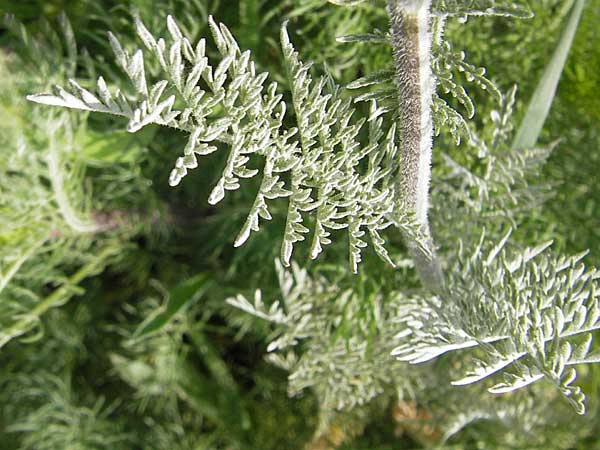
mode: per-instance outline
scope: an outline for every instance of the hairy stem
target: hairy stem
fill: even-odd
[[[431,114],[431,105],[435,84],[431,69],[430,53],[431,49],[431,33],[429,28],[431,0],[388,0],[387,9],[390,20],[393,51],[396,69],[395,81],[398,89],[398,95],[401,137],[401,169],[402,178],[399,183],[405,204],[414,214],[424,233],[428,236],[429,248],[427,252],[413,242],[408,241],[408,247],[424,285],[435,292],[441,291],[443,284],[441,269],[435,253],[435,247],[431,238],[427,214],[429,201],[429,185],[431,174],[431,157],[433,133],[433,126]]]

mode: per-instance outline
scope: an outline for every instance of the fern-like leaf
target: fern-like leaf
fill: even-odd
[[[470,367],[466,366],[464,377],[453,383],[461,385],[479,382],[494,374],[501,374],[501,381],[489,388],[490,392],[503,393],[522,388],[541,379],[552,382],[581,415],[584,411],[584,396],[580,388],[572,384],[576,377],[575,365],[596,362],[599,356],[590,352],[591,332],[600,328],[600,309],[598,305],[598,280],[600,276],[595,269],[587,269],[581,261],[582,255],[567,257],[554,257],[548,251],[549,243],[515,252],[507,248],[508,234],[496,245],[490,248],[482,235],[481,243],[472,252],[460,251],[450,284],[453,288],[444,299],[435,299],[424,303],[417,301],[406,309],[407,314],[402,320],[410,330],[406,342],[397,347],[393,352],[399,359],[414,363],[424,362],[450,351],[476,347],[478,360]]]
[[[259,226],[260,219],[271,220],[268,201],[283,197],[288,197],[288,208],[281,252],[282,263],[289,266],[295,243],[303,241],[311,231],[306,225],[305,218],[310,212],[316,219],[310,247],[310,256],[315,259],[331,241],[331,231],[348,228],[351,267],[357,271],[367,234],[371,237],[377,254],[392,264],[380,232],[392,224],[411,230],[416,227],[399,208],[402,203],[395,201],[398,170],[395,126],[384,131],[380,108],[373,101],[369,123],[369,142],[362,142],[360,136],[366,120],[354,120],[351,101],[342,99],[339,87],[328,77],[312,78],[309,64],[302,63],[290,41],[285,25],[281,31],[281,44],[291,92],[296,127],[285,128],[286,105],[274,82],[265,87],[267,73],[258,73],[248,51],[242,52],[228,28],[209,19],[210,30],[222,60],[214,67],[206,56],[206,42],[203,38],[193,46],[170,15],[167,19],[168,38],[155,38],[140,20],[136,20],[136,31],[146,49],[129,54],[111,33],[109,39],[117,61],[132,83],[134,93],[127,95],[117,89],[113,94],[102,77],[98,80],[95,94],[71,80],[68,89],[57,87],[54,93],[31,95],[29,99],[39,103],[124,116],[129,119],[128,131],[134,132],[149,124],[168,126],[189,133],[188,141],[169,178],[169,183],[176,187],[191,169],[198,167],[198,157],[217,151],[216,141],[227,144],[229,151],[223,172],[207,199],[211,205],[220,202],[228,191],[239,189],[243,179],[262,175],[260,186],[247,218],[233,244],[240,247]],[[157,59],[165,79],[152,83],[147,80],[143,58]],[[248,163],[258,157],[264,161],[261,169],[249,168]],[[286,173],[290,181],[286,186]]]

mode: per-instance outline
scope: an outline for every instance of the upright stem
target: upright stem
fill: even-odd
[[[435,82],[431,69],[431,49],[430,14],[431,0],[388,0],[387,9],[390,20],[393,51],[396,69],[395,81],[398,89],[398,95],[401,137],[401,169],[402,178],[399,182],[405,205],[414,213],[423,233],[427,236],[429,248],[425,251],[414,242],[408,241],[408,247],[420,276],[425,286],[435,292],[441,292],[443,285],[443,278],[440,266],[435,253],[435,247],[431,238],[428,220],[429,184],[431,173],[431,158],[433,131],[431,112],[432,97],[435,89]]]

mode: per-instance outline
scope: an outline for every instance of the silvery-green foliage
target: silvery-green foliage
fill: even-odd
[[[435,15],[444,16],[494,15],[527,18],[532,16],[531,11],[525,1],[485,0],[434,0],[432,3],[432,11]],[[384,0],[327,0],[333,4],[343,6],[356,6],[371,2],[382,5],[386,4]]]
[[[514,6],[515,14],[508,14],[509,7],[505,4],[501,7],[494,2],[448,2],[438,1],[431,4],[431,25],[433,37],[431,52],[431,70],[436,88],[433,94],[432,109],[435,134],[450,133],[456,144],[470,137],[467,119],[471,119],[475,113],[475,105],[463,83],[456,80],[456,74],[463,74],[466,81],[487,92],[498,100],[500,96],[498,88],[485,74],[485,68],[475,66],[467,62],[463,51],[455,51],[449,41],[443,38],[445,22],[448,17],[472,15],[512,15],[518,17],[530,17],[524,7]],[[398,115],[403,107],[399,102],[398,75],[393,66],[366,75],[350,83],[346,88],[353,89],[370,88],[354,97],[356,102],[377,100],[381,112],[393,112]],[[384,44],[392,47],[391,35],[375,30],[371,33],[350,35],[337,37],[339,42],[356,42],[366,44]],[[460,109],[450,105],[441,95],[448,94],[460,103]]]
[[[435,0],[433,3],[433,10],[434,14],[442,16],[457,16],[464,17],[474,15],[485,15],[508,16],[520,18],[528,18],[532,17],[532,13],[525,1],[487,0]]]
[[[455,386],[478,382],[496,373],[501,374],[499,382],[488,389],[493,393],[505,393],[524,387],[539,380],[544,379],[554,384],[580,414],[584,414],[584,395],[579,387],[573,384],[577,374],[574,365],[600,362],[600,357],[591,350],[592,336],[590,332],[600,328],[600,309],[598,305],[598,272],[594,269],[587,269],[581,261],[583,254],[570,257],[556,257],[547,250],[550,242],[531,248],[512,250],[507,244],[510,232],[494,246],[490,246],[483,233],[479,244],[473,249],[461,249],[456,256],[454,266],[448,272],[452,289],[443,296],[419,300],[409,303],[398,320],[407,327],[402,336],[403,341],[392,353],[401,360],[416,363],[428,361],[448,352],[477,347],[475,363],[464,365],[464,377],[454,381]]]
[[[443,407],[435,408],[436,421],[443,434],[442,441],[448,441],[460,434],[462,440],[471,439],[478,441],[481,448],[488,448],[488,443],[494,440],[489,434],[485,437],[479,434],[477,425],[487,422],[493,426],[492,433],[508,448],[568,448],[574,446],[578,439],[578,431],[573,430],[572,424],[575,419],[583,423],[587,420],[576,416],[574,411],[567,410],[557,403],[563,400],[551,395],[541,386],[534,386],[531,392],[520,391],[507,396],[491,396],[480,384],[458,389],[448,385],[435,395],[439,398],[444,398]],[[547,433],[550,428],[554,433]]]
[[[389,63],[389,57],[385,49],[379,48],[374,51],[370,47],[362,45],[346,45],[340,38],[335,42],[336,37],[341,37],[349,35],[374,34],[383,35],[387,34],[373,27],[378,27],[383,30],[387,30],[387,15],[383,3],[371,2],[364,2],[354,7],[342,7],[326,1],[318,0],[281,0],[280,7],[298,36],[311,37],[302,42],[302,55],[304,60],[315,62],[319,65],[324,64],[327,70],[337,82],[344,85],[356,78],[361,74],[377,71]]]
[[[432,70],[436,77],[438,92],[449,94],[458,101],[466,113],[466,118],[471,119],[475,114],[475,104],[463,86],[463,83],[458,83],[455,78],[455,73],[463,73],[466,81],[486,91],[497,100],[501,100],[501,95],[496,85],[485,76],[485,68],[476,67],[465,61],[465,53],[453,51],[451,44],[444,39],[434,46],[433,52],[435,56],[432,60]],[[455,140],[456,144],[460,143],[462,137],[470,138],[469,128],[465,119],[456,109],[451,107],[445,100],[438,95],[434,96],[434,120],[436,124],[436,132],[438,136],[442,128],[448,130]]]
[[[473,130],[469,131],[468,146],[475,155],[474,160],[466,164],[460,164],[445,152],[442,156],[448,172],[438,182],[436,189],[456,204],[454,209],[448,207],[446,213],[455,215],[457,220],[462,216],[471,222],[508,221],[514,224],[517,216],[541,204],[548,196],[548,187],[543,184],[535,184],[531,179],[537,175],[552,152],[553,146],[518,149],[511,148],[513,129],[511,118],[516,94],[516,86],[499,97],[498,109],[491,111],[489,126],[480,133]]]
[[[513,149],[511,145],[513,127],[511,121],[516,92],[515,86],[501,97],[497,110],[492,111],[490,125],[478,133],[471,131],[468,143],[475,155],[467,166],[459,164],[447,154],[442,155],[449,171],[435,186],[435,195],[445,200],[445,206],[434,214],[436,223],[450,221],[463,229],[465,242],[476,232],[482,237],[478,245],[467,244],[457,256],[452,253],[447,258],[457,262],[446,269],[448,291],[436,298],[417,301],[406,309],[400,321],[408,326],[406,341],[394,351],[401,359],[413,362],[422,362],[451,351],[472,347],[482,349],[475,355],[483,361],[465,370],[469,373],[458,384],[473,383],[500,370],[505,381],[492,388],[491,392],[504,392],[524,386],[541,378],[550,379],[575,405],[577,412],[583,412],[583,395],[578,388],[571,385],[574,372],[564,367],[571,364],[566,353],[571,345],[585,354],[580,341],[568,342],[569,336],[561,334],[565,321],[575,321],[575,310],[580,310],[578,321],[590,310],[584,330],[573,332],[586,334],[584,345],[589,345],[591,329],[596,328],[595,271],[585,272],[579,258],[553,258],[546,249],[548,243],[534,249],[504,249],[508,234],[490,249],[495,236],[491,233],[481,235],[480,228],[495,222],[513,222],[521,212],[530,210],[544,199],[545,189],[533,186],[529,179],[537,174],[551,152],[551,148]],[[594,362],[595,358],[578,357],[578,362]],[[445,238],[440,240],[449,243],[456,238]],[[583,301],[583,310],[578,303]]]
[[[532,13],[527,4],[523,2],[488,0],[434,0],[432,4],[434,43],[432,50],[432,71],[435,76],[438,90],[434,95],[432,107],[436,136],[444,131],[449,132],[457,145],[464,139],[468,142],[471,138],[471,131],[463,114],[441,97],[440,93],[449,94],[458,101],[461,106],[466,112],[466,118],[471,119],[475,113],[475,106],[463,83],[458,83],[455,78],[456,73],[464,74],[466,81],[489,93],[495,100],[501,100],[501,94],[496,84],[486,76],[486,70],[482,67],[476,67],[465,60],[466,56],[464,51],[455,51],[451,43],[443,37],[446,20],[457,17],[461,21],[466,19],[470,16],[505,16],[524,19],[532,17]]]
[[[8,13],[3,18],[3,23],[9,33],[15,37],[20,45],[17,51],[20,59],[34,70],[28,71],[27,82],[34,80],[39,83],[47,83],[56,82],[65,78],[74,76],[78,60],[83,56],[84,60],[88,56],[85,50],[80,51],[77,46],[71,24],[65,14],[60,14],[58,18],[59,26],[59,33],[55,30],[49,22],[45,20],[41,21],[40,31],[37,36],[32,36],[27,30],[26,26]]]
[[[170,175],[169,183],[176,186],[199,162],[197,157],[228,148],[225,170],[208,198],[212,205],[222,200],[226,192],[240,188],[241,179],[262,175],[258,191],[235,245],[242,245],[259,226],[260,219],[270,220],[269,200],[288,198],[287,216],[281,253],[284,265],[290,265],[294,244],[308,238],[307,216],[314,222],[309,254],[315,259],[332,238],[332,231],[348,228],[351,266],[356,272],[367,232],[379,256],[391,263],[380,231],[393,224],[427,251],[432,244],[398,197],[399,159],[395,126],[384,127],[383,114],[399,110],[396,68],[364,76],[349,87],[377,87],[356,99],[371,101],[368,119],[353,119],[354,108],[328,77],[312,78],[309,65],[301,63],[284,26],[281,31],[283,60],[291,92],[292,128],[285,127],[286,105],[273,82],[265,87],[267,74],[257,72],[248,52],[242,52],[228,29],[210,19],[210,26],[221,60],[216,65],[207,59],[204,39],[193,45],[169,16],[167,39],[156,39],[138,19],[136,29],[147,50],[129,54],[112,34],[109,38],[118,63],[132,82],[134,93],[115,91],[100,77],[96,94],[72,80],[68,89],[58,87],[53,94],[40,94],[28,97],[40,103],[119,115],[128,118],[131,133],[149,124],[168,126],[189,133],[189,140]],[[582,412],[584,396],[572,383],[576,374],[571,365],[598,361],[598,356],[588,353],[591,343],[590,331],[599,328],[595,271],[586,271],[578,257],[560,258],[549,256],[545,245],[531,249],[506,248],[507,236],[491,249],[483,237],[474,250],[449,253],[446,286],[435,298],[417,290],[412,297],[396,292],[384,301],[392,305],[384,311],[376,306],[364,321],[364,298],[351,288],[341,288],[293,266],[293,276],[281,269],[282,303],[266,307],[257,293],[253,303],[238,295],[230,304],[276,324],[277,334],[269,347],[271,361],[290,371],[290,391],[294,394],[308,387],[315,389],[326,409],[342,409],[366,403],[390,385],[398,384],[405,369],[389,360],[391,352],[404,361],[422,362],[455,350],[474,348],[478,362],[461,366],[466,373],[456,384],[474,383],[498,372],[503,378],[490,391],[507,392],[546,378]],[[453,232],[463,223],[466,243],[478,230],[481,221],[499,216],[512,221],[516,208],[530,208],[537,201],[525,179],[547,159],[549,149],[511,149],[507,146],[515,89],[502,96],[481,69],[469,64],[441,38],[446,17],[491,14],[526,17],[527,13],[512,3],[492,1],[432,2],[434,41],[431,65],[440,90],[456,98],[471,118],[475,106],[454,74],[464,72],[467,80],[492,93],[500,103],[500,110],[491,113],[493,131],[482,137],[469,128],[463,116],[433,92],[419,91],[430,99],[437,130],[448,129],[457,141],[463,136],[478,158],[473,161],[443,156],[450,173],[439,185],[440,204],[455,227],[445,226]],[[343,37],[342,41],[390,44],[388,32]],[[154,83],[147,80],[145,57],[158,62],[165,79]],[[354,6],[365,2],[339,0],[332,3]],[[385,300],[372,297],[377,306]]]
[[[24,416],[12,418],[14,421],[3,430],[7,433],[25,433],[20,448],[45,450],[64,449],[123,449],[131,446],[132,438],[112,416],[117,404],[110,404],[102,397],[81,396],[72,388],[70,379],[44,373],[18,377],[10,382],[12,393],[11,401],[22,404],[38,406]]]
[[[102,77],[98,78],[97,93],[92,93],[71,79],[68,89],[57,87],[54,93],[31,95],[29,99],[39,103],[119,115],[129,118],[128,131],[134,132],[151,123],[172,127],[189,133],[189,139],[182,156],[178,158],[169,179],[171,186],[178,185],[188,171],[198,166],[197,157],[217,151],[216,142],[226,143],[230,150],[222,175],[209,196],[208,203],[215,204],[222,200],[226,191],[240,188],[240,180],[262,174],[262,181],[247,219],[235,241],[235,246],[241,246],[258,227],[260,219],[270,220],[271,216],[267,201],[288,196],[288,211],[281,253],[284,264],[289,265],[294,244],[305,239],[309,231],[304,222],[306,213],[313,211],[315,223],[310,249],[311,258],[315,258],[330,241],[331,230],[348,228],[351,266],[355,272],[361,257],[361,249],[367,245],[364,236],[369,234],[378,255],[391,264],[381,232],[393,223],[416,236],[417,232],[395,197],[395,178],[398,172],[395,127],[384,130],[377,105],[373,102],[366,143],[358,138],[366,120],[354,120],[350,101],[341,98],[338,87],[326,76],[313,81],[309,72],[310,66],[301,62],[290,41],[285,26],[281,32],[281,43],[292,96],[293,112],[298,126],[287,130],[283,125],[287,107],[273,82],[265,88],[266,73],[257,73],[248,51],[242,52],[228,29],[210,18],[210,28],[222,59],[213,70],[205,54],[206,41],[202,39],[193,46],[172,19],[168,17],[169,39],[155,39],[140,21],[136,21],[137,32],[146,47],[148,57],[158,60],[167,78],[152,84],[147,81],[144,66],[144,51],[138,50],[131,56],[113,35],[108,35],[118,63],[131,80],[135,93],[130,97],[117,89],[113,94]],[[262,169],[249,169],[246,164],[258,156],[264,163]],[[287,187],[281,175],[288,173],[290,181]]]
[[[294,111],[297,119],[301,158],[291,173],[292,194],[290,198],[282,256],[284,262],[289,261],[293,242],[304,239],[302,235],[310,231],[302,225],[300,211],[316,209],[316,225],[311,247],[311,257],[316,259],[323,246],[330,243],[330,230],[348,227],[351,265],[356,272],[360,258],[361,248],[367,245],[362,238],[365,234],[364,226],[370,235],[376,251],[383,259],[393,264],[385,250],[380,232],[392,223],[388,217],[396,215],[394,198],[395,190],[394,181],[398,171],[394,126],[384,135],[381,118],[372,115],[369,125],[369,140],[367,145],[361,145],[358,134],[365,121],[351,122],[353,111],[349,101],[340,99],[338,90],[329,79],[329,94],[324,94],[323,90],[328,80],[323,77],[313,84],[309,72],[309,66],[300,62],[285,32],[282,30],[282,45],[292,92]],[[357,169],[362,159],[368,162],[368,168],[362,173]],[[378,107],[373,103],[372,111]]]
[[[23,26],[13,19],[9,19],[9,29],[18,35],[27,48],[26,54],[0,55],[2,62],[1,72],[23,67],[27,68],[27,75],[18,80],[0,72],[0,143],[5,151],[0,153],[0,190],[2,194],[2,204],[0,216],[0,348],[18,336],[32,341],[43,335],[42,316],[50,309],[61,305],[83,291],[79,285],[84,277],[97,273],[117,251],[113,244],[97,240],[96,245],[90,237],[114,229],[116,224],[112,217],[93,212],[90,207],[90,194],[84,187],[85,166],[79,161],[72,122],[65,113],[55,114],[23,108],[23,96],[13,94],[40,82],[71,73],[77,61],[77,51],[68,21],[62,16],[61,25],[65,36],[63,40],[46,24],[41,35],[35,38],[28,34]],[[53,73],[50,66],[40,62],[39,67],[32,64],[45,51],[49,57],[65,63]],[[19,132],[26,127],[29,133]]]
[[[151,410],[151,411],[160,410],[164,411],[173,408],[177,401],[177,390],[178,376],[177,372],[181,365],[182,359],[180,355],[182,345],[180,341],[180,336],[175,333],[169,334],[163,333],[148,339],[128,345],[127,354],[110,353],[110,361],[114,371],[123,381],[136,390],[136,399],[140,411]]]
[[[388,298],[379,293],[371,293],[368,301],[352,288],[345,288],[322,276],[313,276],[293,263],[290,270],[285,270],[277,260],[276,265],[281,292],[281,300],[267,305],[262,299],[261,291],[256,291],[252,302],[242,295],[226,300],[233,306],[272,323],[275,331],[267,348],[269,361],[289,372],[289,395],[296,395],[309,387],[316,392],[323,410],[348,410],[367,403],[388,389],[401,390],[410,387],[418,371],[406,372],[406,365],[395,363],[389,354],[395,345],[396,324],[391,320],[404,300],[404,296],[398,292]]]

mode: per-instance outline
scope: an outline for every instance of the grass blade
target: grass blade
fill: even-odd
[[[576,0],[570,11],[565,27],[550,61],[546,67],[529,103],[526,113],[512,145],[513,149],[522,148],[529,148],[535,146],[540,134],[554,98],[559,80],[569,53],[570,48],[574,39],[586,0]]]
[[[166,305],[160,308],[151,315],[137,328],[133,335],[134,340],[146,337],[157,332],[170,322],[176,314],[182,311],[200,298],[205,292],[210,285],[211,281],[207,274],[201,273],[185,281],[173,288],[170,292],[169,299]]]

